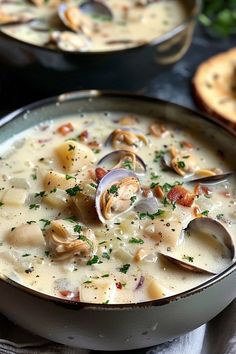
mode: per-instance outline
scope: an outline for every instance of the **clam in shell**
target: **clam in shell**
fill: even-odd
[[[96,196],[96,207],[97,213],[99,218],[102,223],[106,223],[112,220],[116,217],[125,212],[132,209],[138,199],[138,197],[140,190],[140,183],[137,175],[133,172],[126,169],[114,169],[107,173],[101,180],[97,189]]]

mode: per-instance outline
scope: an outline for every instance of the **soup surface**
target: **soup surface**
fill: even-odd
[[[232,262],[232,253],[221,236],[220,226],[236,240],[235,182],[233,178],[217,184],[205,185],[198,182],[188,183],[187,179],[213,175],[230,170],[226,157],[217,148],[209,145],[204,135],[198,136],[184,129],[153,118],[131,115],[126,112],[116,113],[105,113],[99,112],[60,118],[37,125],[15,136],[1,145],[0,174],[0,271],[16,281],[40,292],[76,301],[99,303],[130,303],[162,298],[194,287],[227,268]],[[209,226],[207,233],[203,227],[189,224],[193,219],[206,222]],[[211,230],[212,218],[218,226]]]
[[[183,4],[180,0],[156,1],[151,2],[147,1],[131,0],[104,0],[103,2],[109,10],[108,15],[96,15],[82,11],[79,6],[85,2],[81,0],[62,3],[58,0],[33,0],[31,3],[25,0],[0,0],[1,7],[0,12],[0,20],[1,30],[7,34],[23,41],[37,45],[69,51],[106,51],[119,49],[136,46],[150,41],[161,36],[181,24],[187,17],[187,12]]]

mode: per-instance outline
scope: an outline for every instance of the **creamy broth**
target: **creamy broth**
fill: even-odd
[[[124,0],[106,0],[104,2],[111,11],[113,16],[111,21],[103,16],[91,16],[78,12],[78,6],[84,1],[74,1],[70,2],[70,8],[74,7],[69,15],[69,28],[65,27],[59,17],[57,11],[60,1],[53,0],[45,2],[37,1],[38,6],[31,4],[25,0],[13,1],[15,0],[1,0],[0,21],[3,25],[1,30],[7,34],[16,38],[32,44],[70,51],[106,51],[119,49],[136,46],[148,42],[165,34],[185,21],[187,17],[187,10],[181,1],[177,0],[170,0],[166,1],[162,0],[148,4],[148,1]],[[12,20],[17,24],[11,25]],[[24,21],[28,23],[18,23]]]
[[[101,113],[69,116],[37,125],[15,136],[1,145],[0,176],[0,271],[16,281],[40,292],[77,301],[100,303],[127,303],[140,302],[164,297],[178,293],[203,283],[212,275],[205,273],[200,274],[185,270],[164,258],[160,252],[190,264],[218,274],[233,263],[227,248],[213,237],[200,232],[180,233],[192,219],[209,217],[218,220],[231,233],[235,244],[236,219],[234,179],[212,186],[184,183],[187,173],[200,176],[231,170],[229,165],[216,149],[209,146],[204,136],[199,137],[184,129],[145,117],[135,116],[124,113]],[[103,188],[106,205],[113,200],[107,214],[102,210],[99,222],[95,205],[95,195],[97,190],[103,186],[107,170],[115,167],[109,175],[121,167],[125,178],[135,168],[135,175],[130,177],[133,183],[123,188],[117,179]],[[162,155],[170,151],[178,160],[177,172],[163,166]],[[98,161],[109,153],[121,149],[126,149],[125,155],[109,162],[110,168],[104,160],[98,167]],[[149,198],[154,198],[158,206],[151,212],[149,208],[139,211],[140,203],[146,201],[150,205]],[[131,158],[134,152],[144,160],[147,167],[146,174],[141,163],[134,162]],[[183,188],[187,193],[186,200],[178,199],[178,188]]]

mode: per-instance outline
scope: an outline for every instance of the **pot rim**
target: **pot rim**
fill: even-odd
[[[198,114],[201,119],[207,121],[226,132],[235,138],[236,134],[234,130],[226,128],[221,122],[217,121],[211,117],[206,115],[201,112],[170,102],[157,98],[134,93],[123,92],[107,90],[82,90],[78,91],[74,91],[55,96],[34,102],[16,110],[8,114],[0,119],[0,129],[4,126],[25,113],[29,113],[31,111],[48,105],[83,99],[95,99],[100,97],[111,98],[121,98],[132,99],[145,102],[167,104],[177,108],[185,110],[188,114]],[[0,282],[3,281],[28,294],[44,300],[52,302],[58,305],[62,305],[71,308],[79,309],[84,308],[100,310],[108,309],[124,309],[145,308],[155,306],[160,306],[183,299],[189,296],[197,294],[221,281],[236,270],[236,261],[232,265],[222,272],[214,276],[205,282],[195,287],[177,294],[160,299],[147,301],[138,303],[112,304],[103,304],[80,302],[73,301],[57,297],[39,292],[16,282],[0,272]]]
[[[159,37],[155,38],[149,42],[138,45],[133,47],[121,49],[106,51],[69,51],[61,50],[57,48],[53,49],[54,48],[48,48],[35,44],[27,42],[9,35],[3,32],[0,25],[0,38],[2,37],[14,43],[17,43],[25,46],[31,49],[36,49],[41,51],[45,53],[50,52],[48,53],[53,53],[66,55],[70,55],[74,57],[79,56],[83,57],[96,55],[103,56],[107,56],[113,54],[117,54],[128,53],[132,52],[149,47],[153,47],[159,45],[175,36],[184,30],[191,22],[195,20],[200,13],[202,6],[202,0],[194,0],[193,10],[188,18],[183,22],[170,31]]]

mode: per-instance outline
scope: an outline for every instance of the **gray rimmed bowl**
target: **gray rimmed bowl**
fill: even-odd
[[[188,291],[162,299],[135,304],[113,305],[80,303],[57,298],[43,294],[25,287],[0,274],[0,311],[7,317],[19,325],[41,336],[57,342],[77,347],[101,350],[125,350],[152,346],[172,339],[203,324],[213,318],[234,300],[236,296],[236,264],[234,263],[231,267],[204,283]],[[82,114],[88,112],[104,112],[104,119],[109,119],[105,112],[127,112],[162,118],[175,123],[181,124],[199,133],[203,132],[213,147],[225,152],[234,162],[236,150],[235,136],[220,125],[209,118],[178,105],[156,99],[135,95],[93,91],[82,91],[62,95],[41,101],[14,112],[0,120],[0,143],[17,133],[29,127],[49,119],[53,119],[70,114]]]
[[[158,71],[162,70],[163,66],[171,65],[181,58],[185,54],[191,43],[196,20],[201,8],[202,0],[186,0],[185,3],[188,9],[188,17],[186,21],[167,33],[143,45],[119,50],[114,50],[103,52],[71,52],[48,48],[35,45],[16,39],[0,31],[0,63],[12,69],[12,73],[19,82],[32,88],[51,95],[60,93],[65,91],[79,89],[87,89],[93,87],[100,89],[114,89],[137,90],[142,88],[154,77],[158,75]]]

